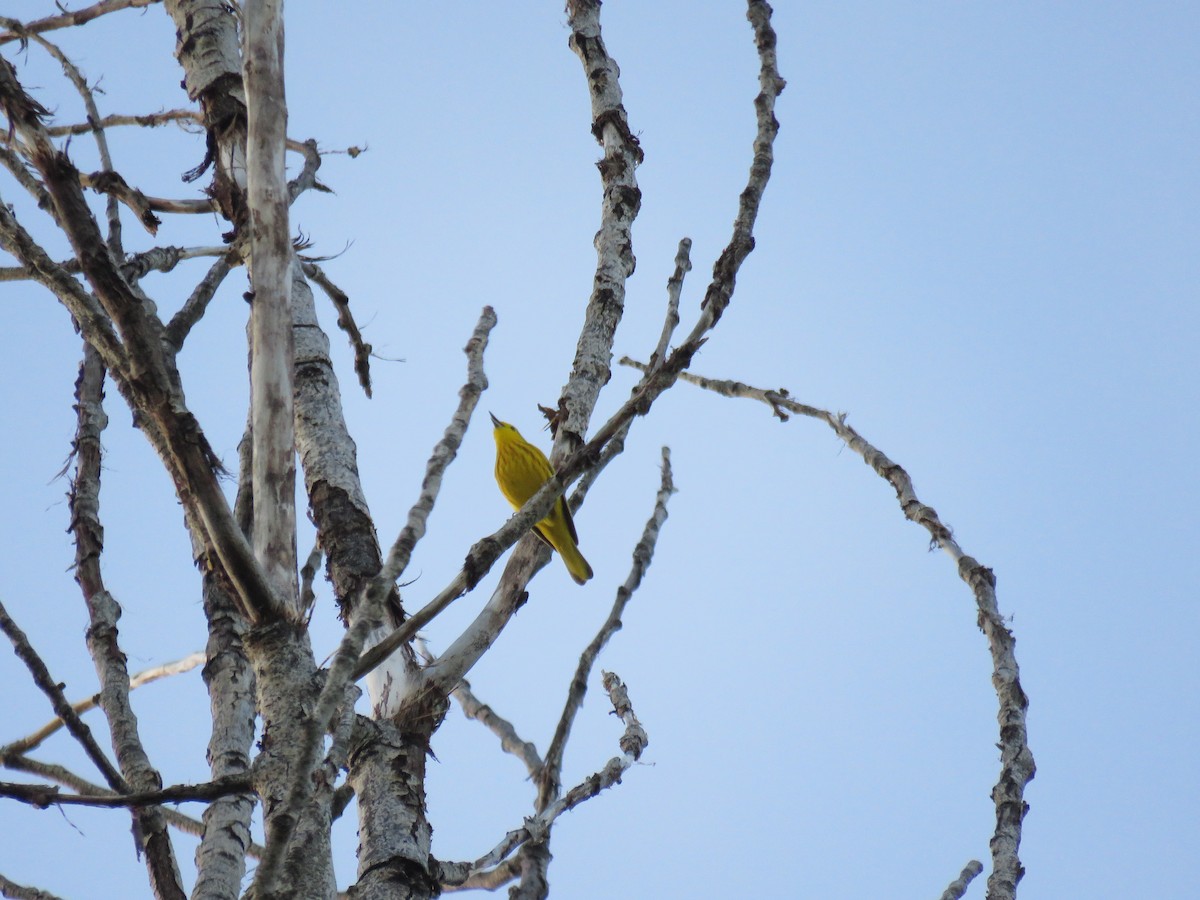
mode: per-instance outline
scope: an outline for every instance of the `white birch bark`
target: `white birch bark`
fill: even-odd
[[[253,298],[251,305],[251,414],[253,449],[252,480],[255,512],[252,525],[252,540],[255,554],[279,596],[292,600],[293,613],[298,592],[295,535],[295,452],[292,379],[294,351],[290,303],[293,257],[289,234],[288,197],[285,169],[287,111],[283,77],[284,42],[281,1],[275,0],[248,0],[243,11],[245,32],[244,77],[248,113],[247,182],[249,209],[249,261]]]

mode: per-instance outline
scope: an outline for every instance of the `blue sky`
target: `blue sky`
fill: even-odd
[[[966,550],[996,571],[1001,611],[1012,617],[1038,775],[1027,791],[1022,898],[1191,896],[1200,786],[1197,404],[1200,268],[1200,10],[1187,3],[778,3],[775,18],[783,76],[775,170],[732,306],[692,367],[699,374],[788,389],[800,401],[849,413],[849,422],[905,469]],[[935,897],[971,857],[988,862],[997,735],[989,659],[968,588],[897,507],[891,490],[819,422],[774,420],[766,408],[679,385],[657,403],[576,518],[596,579],[578,589],[555,562],[536,580],[529,603],[470,677],[477,694],[545,750],[578,655],[605,617],[654,498],[660,446],[670,444],[677,488],[653,566],[600,665],[621,675],[651,740],[645,759],[618,787],[558,821],[550,884],[555,898],[690,896]],[[558,4],[469,4],[448,15],[428,6],[357,4],[288,7],[289,134],[366,154],[327,157],[320,176],[337,194],[305,196],[293,217],[327,262],[379,354],[372,401],[356,392],[345,342],[332,333],[366,492],[384,543],[397,534],[465,375],[462,348],[485,302],[500,316],[485,362],[491,386],[480,404],[531,435],[566,379],[591,282],[600,196],[584,81]],[[633,246],[638,262],[614,351],[644,359],[658,337],[677,240],[695,241],[681,315],[688,328],[730,226],[749,163],[757,63],[741,4],[609,2],[602,11],[606,44],[621,66],[628,118],[646,153]],[[4,494],[0,596],[74,697],[92,693],[96,681],[80,639],[87,618],[71,575],[62,465],[75,424],[69,402],[80,348],[61,307],[32,286],[6,284]],[[106,579],[126,611],[121,623],[132,670],[204,647],[199,593],[179,510],[166,478],[111,389],[103,493]],[[490,735],[454,711],[436,737],[428,784],[436,856],[476,858],[529,813],[533,788]],[[123,818],[108,813],[35,811],[4,804],[0,873],[71,897],[144,890]],[[145,112],[183,104],[168,17],[155,7],[55,36],[92,79],[103,76],[102,112]],[[491,479],[493,444],[485,416],[476,416],[410,570],[409,603],[421,606],[451,578],[469,545],[510,513]],[[235,272],[180,357],[189,401],[218,452],[234,463],[245,406],[244,279]],[[207,701],[196,671],[134,695],[152,756],[169,783],[204,779]],[[118,169],[149,194],[193,196],[177,177],[202,155],[195,137],[167,129],[113,136]],[[619,732],[595,676],[568,752],[565,782],[574,783],[616,754]],[[9,697],[2,743],[41,725],[50,712],[11,655],[0,656]],[[71,118],[78,106],[41,50],[1,50],[42,100]],[[164,313],[177,309],[206,263],[145,281]],[[158,243],[215,244],[221,225],[203,217],[165,222]],[[484,600],[467,596],[427,630],[434,649],[448,645]],[[327,593],[313,620],[318,654],[338,640]],[[619,406],[636,376],[617,368],[594,422]],[[354,826],[338,830],[340,884],[353,878]],[[83,767],[72,745],[56,737],[44,755]],[[30,20],[53,8],[26,0],[6,13]],[[77,137],[70,149],[80,167],[94,166],[92,146]],[[3,201],[24,202],[5,176]],[[131,249],[152,245],[126,225]]]

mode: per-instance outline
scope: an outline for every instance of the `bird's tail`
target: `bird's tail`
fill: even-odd
[[[572,543],[566,543],[561,547],[557,548],[569,573],[575,582],[581,585],[593,577],[593,570],[576,546]]]

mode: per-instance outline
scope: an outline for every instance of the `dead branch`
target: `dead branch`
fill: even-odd
[[[321,164],[321,157],[315,140],[309,139],[303,142],[297,142],[285,139],[286,148],[302,154],[305,160],[300,173],[293,179],[288,182],[287,187],[289,204],[294,203],[302,192],[312,189],[328,192],[328,188],[316,180],[316,173]]]
[[[76,713],[64,695],[62,685],[52,677],[41,657],[32,646],[25,634],[10,617],[4,605],[0,601],[0,628],[10,640],[17,656],[29,670],[34,682],[48,698],[55,712],[101,773],[112,789],[120,793],[131,793],[130,789],[119,772],[96,742],[89,728]]]
[[[641,195],[635,172],[644,154],[629,124],[619,80],[619,66],[607,51],[601,34],[599,1],[582,0],[568,4],[569,47],[578,56],[587,82],[592,114],[591,132],[604,151],[598,165],[602,183],[601,224],[595,239],[597,264],[583,327],[578,340],[572,370],[559,402],[568,415],[557,432],[550,458],[552,466],[581,444],[600,391],[610,378],[612,342],[624,309],[625,285],[635,266],[631,227],[640,209]]]
[[[982,864],[976,860],[971,860],[964,868],[956,880],[949,885],[939,900],[960,900],[965,894],[970,884],[983,870]]]
[[[463,679],[451,694],[467,718],[477,721],[493,733],[500,741],[501,749],[521,760],[531,778],[536,778],[544,764],[534,744],[521,738],[512,723],[500,716],[488,705],[482,702],[474,693],[468,681]],[[418,636],[416,643],[418,652],[427,665],[435,658],[422,637]]]
[[[615,711],[627,727],[619,740],[623,755],[612,759],[600,770],[573,787],[566,795],[548,806],[546,810],[526,819],[523,826],[511,831],[488,853],[471,863],[440,862],[441,882],[448,887],[461,885],[474,874],[491,869],[528,841],[536,843],[544,841],[553,823],[559,816],[621,781],[622,775],[637,762],[648,741],[645,732],[633,711],[625,687],[616,675],[605,672],[603,682]]]
[[[237,250],[228,250],[218,258],[181,307],[164,328],[164,342],[177,353],[181,350],[187,336],[194,325],[199,322],[216,292],[234,266],[238,264]]]
[[[127,184],[123,177],[115,172],[99,172],[90,174],[78,173],[81,186],[109,196],[118,200],[129,208],[149,234],[154,235],[162,221],[153,213],[160,212],[183,214],[209,214],[217,211],[215,203],[210,199],[171,199],[147,196],[139,190]]]
[[[582,705],[587,691],[587,682],[595,662],[605,645],[622,626],[622,616],[650,565],[661,528],[667,517],[667,502],[675,491],[670,461],[670,450],[665,446],[662,450],[662,476],[653,511],[634,550],[631,570],[625,582],[618,590],[608,616],[593,639],[582,653],[570,685],[566,701],[546,756],[545,764],[536,779],[538,786],[537,810],[541,811],[558,798],[561,788],[561,772],[564,752],[575,717]]]
[[[36,33],[31,35],[32,39],[58,60],[65,74],[75,87],[83,101],[89,120],[95,121],[101,118],[95,100],[94,93],[80,69],[53,43]],[[124,254],[121,237],[121,225],[116,198],[110,194],[107,206],[107,216],[109,227],[107,243],[110,250],[118,259]],[[105,178],[116,174],[105,133],[102,129],[92,129],[103,171],[91,177]],[[138,217],[152,234],[159,221],[148,213]]]
[[[140,737],[137,718],[130,702],[131,686],[124,653],[119,644],[117,622],[122,611],[105,586],[99,562],[103,547],[103,530],[99,516],[101,458],[101,435],[108,422],[103,406],[105,370],[98,351],[86,342],[76,387],[77,432],[71,446],[76,468],[68,500],[71,514],[70,528],[76,548],[74,571],[90,616],[85,640],[100,683],[99,704],[103,710],[120,771],[129,788],[119,789],[123,793],[143,793],[161,788],[161,777],[150,761]],[[157,896],[184,897],[179,870],[165,819],[153,808],[134,809],[136,829],[144,849],[150,880]]]
[[[48,17],[25,24],[11,18],[0,18],[0,25],[10,30],[5,33],[0,33],[0,45],[16,40],[25,40],[32,35],[67,27],[83,25],[100,16],[120,10],[142,8],[161,1],[159,0],[104,0],[84,9],[73,11],[63,11],[60,15]]]
[[[62,766],[44,763],[27,756],[16,754],[0,757],[0,762],[7,768],[28,773],[68,786],[78,793],[93,796],[101,796],[115,793],[84,779]],[[158,810],[171,826],[184,833],[200,837],[206,834],[207,830],[202,822],[168,807]],[[260,858],[263,851],[262,846],[249,840],[247,832],[247,842],[241,845],[245,850],[245,855],[255,859]],[[206,811],[206,815],[216,805],[224,801],[217,799]]]
[[[200,124],[201,120],[200,114],[193,110],[176,109],[147,114],[137,115],[112,114],[101,117],[93,122],[78,123],[47,127],[47,133],[52,137],[75,136],[116,127],[126,126],[157,127],[170,123],[189,123]]]
[[[253,791],[251,776],[244,774],[197,785],[179,784],[156,790],[124,794],[111,794],[85,795],[64,793],[53,785],[0,782],[0,795],[41,808],[53,805],[72,805],[102,808],[129,808],[134,809],[166,803],[193,802],[209,802],[220,797]]]
[[[194,653],[178,660],[143,670],[129,679],[131,690],[164,678],[187,672],[204,662],[204,653]],[[40,746],[44,741],[63,727],[63,720],[56,717],[31,734],[0,747],[0,761],[13,754],[23,754]],[[96,707],[100,701],[97,694],[71,704],[74,711],[80,715]]]
[[[42,890],[18,884],[0,874],[0,894],[7,898],[14,898],[14,900],[61,900],[58,896]]]
[[[543,768],[543,764],[534,744],[521,738],[512,723],[497,714],[492,707],[482,702],[472,691],[469,682],[462,680],[452,693],[466,717],[479,722],[498,738],[502,749],[520,759],[532,777]]]
[[[372,396],[369,360],[373,349],[371,344],[364,341],[350,309],[350,297],[330,280],[322,268],[313,262],[304,262],[303,267],[304,274],[323,289],[337,311],[337,324],[346,334],[354,351],[355,360],[354,368],[366,396]]]
[[[1028,700],[1021,686],[1013,636],[998,609],[994,572],[963,552],[949,527],[943,524],[934,509],[922,503],[916,495],[909,474],[847,424],[845,416],[793,401],[786,389],[765,390],[734,381],[709,379],[683,372],[682,379],[727,397],[750,398],[767,404],[781,421],[787,421],[786,411],[823,421],[882,478],[893,487],[904,516],[929,531],[933,545],[943,550],[955,561],[959,577],[972,589],[978,613],[977,624],[987,637],[993,664],[992,682],[999,701],[1001,772],[992,794],[998,820],[991,842],[993,869],[988,881],[988,897],[993,899],[1015,897],[1016,885],[1023,872],[1018,855],[1021,836],[1021,824],[1028,807],[1024,800],[1024,790],[1037,771],[1028,743],[1026,716]],[[623,357],[621,363],[646,372],[646,365]]]

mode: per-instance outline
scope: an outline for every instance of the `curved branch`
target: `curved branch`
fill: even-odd
[[[796,402],[785,389],[767,390],[751,387],[740,382],[715,380],[684,373],[682,379],[725,396],[756,399],[771,407],[776,416],[787,422],[787,411],[823,421],[881,477],[895,489],[903,515],[929,532],[933,544],[946,552],[955,561],[959,576],[973,591],[978,612],[977,624],[987,637],[993,664],[992,682],[999,701],[1001,772],[992,796],[996,809],[996,826],[991,842],[993,869],[988,881],[988,897],[994,900],[1014,898],[1023,870],[1019,858],[1022,821],[1029,807],[1024,800],[1024,790],[1037,771],[1029,746],[1026,723],[1027,697],[1021,686],[1013,636],[998,609],[994,573],[962,550],[949,527],[942,523],[935,510],[918,500],[908,473],[846,424],[846,416]],[[624,357],[620,363],[645,371],[647,366]]]

